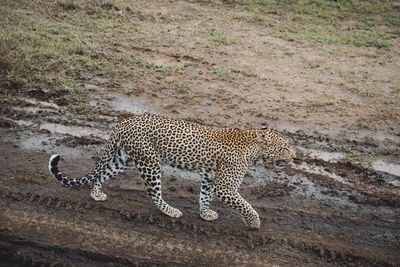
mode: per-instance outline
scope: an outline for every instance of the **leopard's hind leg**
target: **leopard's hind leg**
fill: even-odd
[[[152,201],[161,211],[163,213],[171,217],[178,218],[182,216],[182,212],[180,210],[173,207],[163,200],[162,196],[161,177],[161,168],[159,160],[153,160],[142,158],[135,162],[136,166],[140,173],[144,181],[147,188],[147,192],[148,196]]]
[[[108,160],[103,163],[100,169],[102,170],[97,179],[94,181],[91,192],[91,196],[94,200],[99,201],[103,201],[107,199],[107,195],[101,191],[102,185],[103,183],[111,178],[116,175],[121,173],[125,171],[129,166],[130,159],[127,153],[119,147],[115,148],[113,153],[111,153]]]

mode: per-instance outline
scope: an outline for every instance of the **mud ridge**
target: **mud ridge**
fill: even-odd
[[[146,261],[142,259],[133,262],[128,260],[114,257],[111,255],[107,255],[93,252],[43,244],[39,242],[32,242],[29,238],[23,239],[19,236],[13,236],[0,232],[0,247],[3,251],[0,255],[0,259],[5,266],[41,266],[45,265],[58,266],[69,266],[72,264],[84,264],[100,266],[141,266],[149,264],[156,266],[164,266],[161,262],[151,261],[152,260]],[[24,251],[26,251],[29,250],[29,255],[24,255]]]
[[[206,66],[209,71],[212,67],[217,66],[217,63],[212,63],[200,58],[196,58],[192,56],[184,54],[184,55],[176,53],[170,53],[152,49],[151,48],[141,47],[135,46],[131,44],[125,44],[120,46],[124,47],[124,48],[128,49],[141,52],[148,54],[166,57],[173,59],[179,62],[183,60],[188,61],[193,64],[201,65]],[[240,70],[236,69],[231,71],[234,73],[239,73],[246,77],[258,77],[258,75],[256,74],[251,74],[242,70]]]

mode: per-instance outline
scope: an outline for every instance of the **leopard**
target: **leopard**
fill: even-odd
[[[99,158],[94,169],[88,174],[80,178],[69,178],[60,171],[58,165],[61,157],[55,154],[50,157],[48,167],[51,175],[64,185],[71,186],[81,186],[88,183],[92,184],[90,196],[96,201],[103,201],[108,198],[101,188],[104,182],[134,165],[139,172],[147,189],[147,196],[162,213],[174,218],[182,217],[182,212],[168,204],[162,197],[161,176],[162,167],[167,165],[196,172],[200,175],[201,181],[199,203],[200,217],[207,221],[215,221],[218,217],[217,212],[210,208],[210,202],[214,196],[239,214],[249,229],[260,229],[260,218],[257,212],[239,193],[240,186],[249,166],[261,160],[282,168],[294,159],[296,151],[287,138],[276,130],[266,127],[258,129],[243,130],[234,128],[216,128],[185,120],[175,119],[160,115],[151,114],[131,115],[118,123],[112,131],[103,153]]]

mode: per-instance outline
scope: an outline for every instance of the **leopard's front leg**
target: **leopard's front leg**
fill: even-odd
[[[218,213],[213,210],[209,208],[210,202],[212,198],[213,194],[213,184],[212,175],[208,173],[203,173],[202,176],[200,195],[199,203],[200,207],[200,217],[205,220],[208,221],[212,221],[217,219],[218,217]]]
[[[260,221],[258,213],[254,210],[250,204],[239,194],[238,190],[245,172],[246,168],[238,168],[226,166],[226,167],[220,169],[216,174],[214,181],[214,185],[213,189],[216,196],[224,203],[238,212],[242,217],[247,226],[251,229],[260,229]]]

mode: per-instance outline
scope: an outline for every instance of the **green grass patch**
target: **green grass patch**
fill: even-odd
[[[288,50],[287,49],[284,53],[285,55],[290,57],[294,55],[294,52],[292,52]]]
[[[378,48],[383,48],[388,47],[392,45],[391,42],[387,40],[375,39],[375,46],[380,47]]]
[[[391,87],[392,91],[391,92],[392,94],[396,94],[400,93],[400,86],[396,86],[398,87]]]
[[[242,79],[244,78],[243,74],[242,74],[238,71],[223,67],[214,67],[214,71],[222,78],[229,79],[237,80],[235,79]]]
[[[348,85],[344,83],[341,83],[341,87],[342,86],[347,90],[351,91],[363,97],[376,97],[381,95],[377,89],[363,86],[352,85]]]
[[[333,110],[339,112],[344,110],[345,108],[338,102],[332,99],[314,98],[306,98],[306,107],[310,109],[311,110],[315,110],[331,107],[328,109]]]
[[[320,107],[330,105],[335,105],[335,102],[332,100],[323,99],[317,98],[310,98],[306,99],[306,101],[310,106],[315,107]]]
[[[307,107],[312,108],[318,108],[328,106],[338,106],[337,102],[333,100],[329,99],[315,98],[307,98],[306,101]]]
[[[350,162],[357,163],[364,167],[364,168],[371,169],[372,169],[372,165],[373,161],[377,158],[378,155],[374,152],[356,151],[358,150],[347,149],[346,152],[345,157],[344,159]]]
[[[52,1],[18,1],[14,2],[12,7],[5,5],[0,7],[0,66],[0,87],[22,93],[25,89],[34,88],[53,88],[48,93],[48,97],[64,97],[67,104],[77,110],[87,110],[89,106],[87,105],[88,95],[80,89],[82,81],[87,79],[82,72],[89,73],[94,76],[102,76],[114,80],[130,79],[136,81],[144,78],[145,74],[154,72],[156,67],[130,50],[123,47],[113,38],[114,34],[121,34],[128,35],[137,30],[138,23],[134,22],[128,17],[122,17],[117,14],[121,10],[127,11],[129,7],[119,1],[94,0],[90,1],[76,0]],[[167,72],[179,69],[172,66],[170,69],[160,69]],[[30,10],[28,14],[25,10]]]
[[[159,65],[155,67],[155,71],[157,72],[169,74],[172,73],[179,73],[185,68],[181,65],[176,64],[172,65]]]
[[[249,22],[262,24],[274,29],[273,34],[278,37],[291,41],[311,43],[346,44],[351,44],[357,46],[375,46],[379,48],[386,48],[392,46],[391,39],[400,37],[400,13],[394,1],[371,0],[371,1],[354,0],[350,1],[331,1],[321,0],[313,1],[309,0],[305,1],[284,1],[262,0],[228,0],[224,1],[225,5],[238,10],[237,14],[232,17],[236,20],[246,20]]]
[[[218,46],[223,45],[233,45],[237,44],[237,40],[229,36],[224,32],[221,30],[215,28],[211,28],[201,32],[203,36],[205,36],[209,39],[216,45]]]

